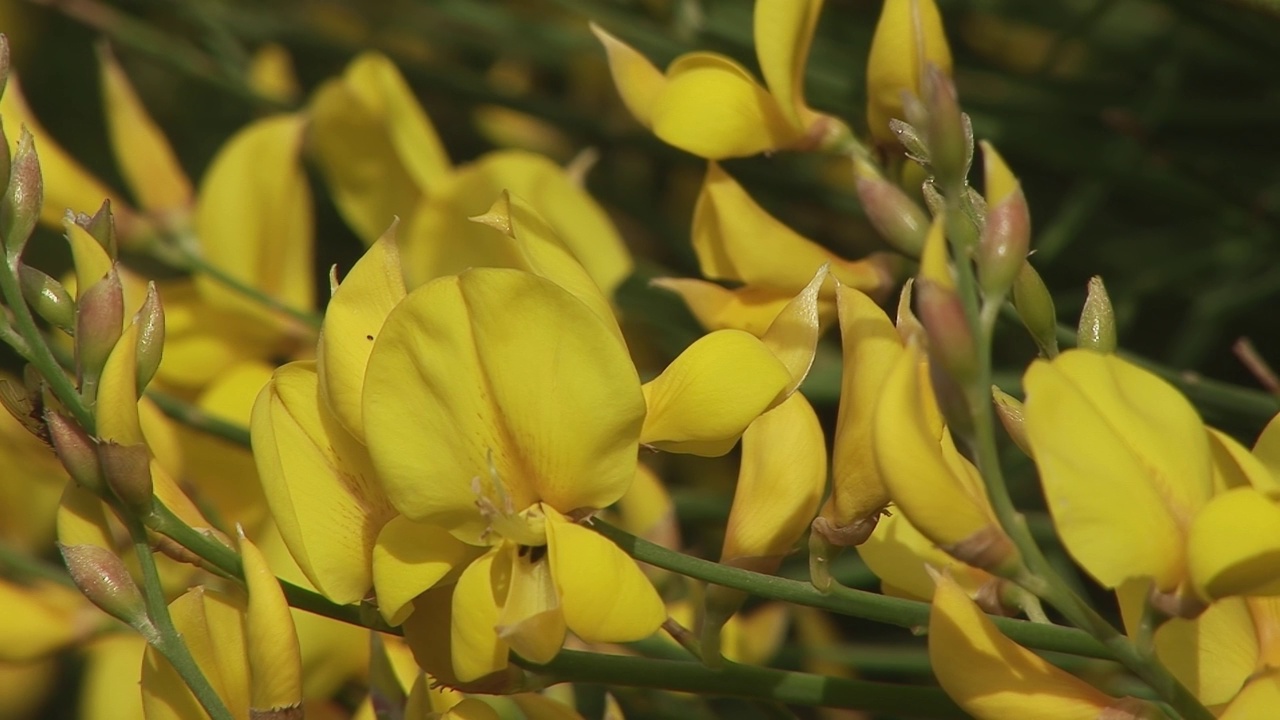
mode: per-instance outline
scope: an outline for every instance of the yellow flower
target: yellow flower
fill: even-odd
[[[926,64],[932,64],[949,76],[951,72],[952,61],[941,18],[934,0],[886,0],[876,27],[867,64],[868,121],[872,137],[879,143],[896,143],[896,137],[889,127],[890,119],[906,120],[903,108],[903,93],[920,97]]]
[[[593,24],[592,29],[606,49],[613,78],[625,105],[639,122],[669,144],[710,160],[747,156],[777,150],[807,150],[833,144],[849,135],[848,128],[835,118],[812,110],[804,99],[804,71],[823,0],[757,0],[753,20],[755,45],[766,87],[762,87],[746,68],[726,56],[705,52],[688,53],[674,60],[664,74],[628,45]]]

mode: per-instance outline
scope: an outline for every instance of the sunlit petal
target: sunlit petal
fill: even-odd
[[[791,379],[784,391],[784,395],[789,395],[797,389],[807,376],[813,363],[822,329],[820,294],[828,281],[829,273],[827,265],[822,265],[809,282],[782,310],[760,339],[788,370]]]
[[[872,136],[878,141],[889,143],[897,141],[889,126],[890,119],[905,120],[902,97],[904,92],[920,96],[925,63],[932,63],[948,76],[951,72],[952,61],[941,18],[934,0],[886,0],[876,27],[867,63],[868,122]]]
[[[421,593],[434,586],[447,576],[465,565],[476,556],[476,549],[461,542],[443,529],[435,526],[414,522],[402,516],[396,516],[383,527],[373,548],[372,571],[379,609],[385,619],[392,625],[400,625],[412,610],[411,601]]]
[[[502,551],[494,550],[474,561],[464,569],[452,593],[452,610],[450,628],[450,644],[453,669],[458,679],[464,682],[477,679],[498,671],[507,666],[509,646],[499,636],[496,629],[499,619],[500,603],[506,600],[508,576],[501,586],[495,583],[494,565]],[[504,569],[502,575],[509,575]]]
[[[762,73],[770,91],[777,99],[789,122],[796,127],[803,127],[804,93],[804,71],[817,22],[823,6],[822,0],[758,0],[755,6],[753,24],[755,45]]]
[[[625,43],[592,22],[589,27],[604,47],[614,83],[624,104],[639,123],[647,128],[651,126],[654,103],[666,84],[666,78],[649,60]]]
[[[1203,598],[1215,599],[1230,595],[1280,594],[1280,506],[1252,487],[1238,487],[1216,495],[1196,516],[1191,525],[1187,540],[1187,559],[1192,582]]]
[[[195,661],[214,690],[237,720],[249,720],[249,671],[242,620],[243,605],[219,593],[198,586],[172,602],[169,609],[174,623]],[[153,648],[147,649],[142,667],[141,682],[144,713],[147,720],[181,720],[206,716],[199,704],[175,669]]]
[[[534,663],[547,663],[556,656],[564,642],[566,631],[566,621],[560,606],[559,593],[552,576],[552,565],[542,554],[543,548],[522,547],[518,550],[513,546],[507,545],[494,561],[509,565],[509,586],[496,623],[497,634],[518,654]]]
[[[591,530],[552,516],[547,524],[549,558],[555,582],[561,593],[561,607],[569,629],[587,642],[624,642],[642,639],[656,631],[666,617],[665,608],[655,589],[633,560],[609,540]]]
[[[1202,702],[1211,705],[1218,705],[1226,702],[1236,695],[1258,665],[1259,649],[1253,621],[1245,600],[1238,598],[1227,598],[1213,604],[1194,620],[1174,618],[1161,625],[1155,633],[1155,646],[1160,662]]]
[[[1280,499],[1280,476],[1276,475],[1253,453],[1229,436],[1213,428],[1206,428],[1209,434],[1210,446],[1213,460],[1214,488],[1215,493],[1231,488],[1240,487],[1251,487],[1275,499]]]
[[[739,329],[757,336],[764,334],[784,307],[791,302],[792,296],[784,291],[765,288],[745,287],[731,290],[712,282],[689,278],[659,278],[651,281],[651,285],[674,292],[682,298],[690,311],[702,326],[708,330]]]

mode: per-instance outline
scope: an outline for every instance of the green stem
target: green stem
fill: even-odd
[[[928,603],[891,597],[834,585],[830,593],[819,592],[811,584],[748,571],[697,558],[667,549],[632,535],[597,518],[592,524],[593,529],[612,541],[636,560],[703,581],[741,590],[760,597],[792,603],[906,628],[916,628],[928,625],[930,607]],[[1112,659],[1111,653],[1094,639],[1078,629],[992,616],[991,621],[1007,636],[1026,647],[1103,659]]]
[[[248,429],[238,424],[228,422],[210,415],[194,405],[167,393],[155,390],[148,390],[146,394],[165,415],[195,429],[245,447],[250,447],[250,434]]]
[[[136,518],[121,513],[122,519],[128,528],[140,567],[143,583],[143,593],[148,613],[156,632],[155,637],[147,637],[148,642],[167,659],[190,689],[195,697],[212,720],[235,720],[211,685],[187,647],[171,618],[145,528]]]
[[[891,684],[831,677],[742,665],[726,661],[722,668],[713,670],[693,661],[676,661],[562,650],[551,662],[539,666],[516,658],[518,663],[530,670],[550,677],[552,684],[563,682],[588,682],[621,686],[650,688],[761,700],[806,706],[857,709],[872,712],[926,718],[961,718],[968,717],[939,688]]]
[[[261,305],[267,309],[295,320],[312,329],[320,330],[324,318],[320,314],[294,307],[256,288],[249,285],[217,266],[210,263],[188,247],[189,242],[180,239],[175,243],[178,247],[178,254],[188,270],[203,274],[231,290]]]

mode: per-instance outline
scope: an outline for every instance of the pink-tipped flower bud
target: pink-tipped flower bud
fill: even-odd
[[[861,158],[855,158],[854,165],[857,192],[864,211],[872,225],[893,248],[910,257],[919,257],[928,230],[929,220],[924,211],[897,186],[887,181],[871,163]]]
[[[144,444],[124,445],[109,441],[101,444],[97,448],[103,474],[107,484],[126,509],[138,517],[145,517],[153,511],[153,482],[150,465],[151,454],[149,448]]]
[[[992,390],[993,401],[997,416],[1010,438],[1028,457],[1032,456],[1031,446],[1026,434],[1023,403],[1016,398],[993,385]]]
[[[976,258],[980,285],[988,299],[1001,297],[1011,288],[1028,254],[1030,239],[1030,218],[1028,206],[1019,182],[992,146],[984,140],[981,145],[984,154],[986,205],[985,220]]]
[[[76,216],[75,222],[82,227],[94,238],[113,260],[118,257],[118,249],[116,229],[114,216],[109,199],[104,199],[103,203],[95,214],[91,216],[80,214]]]
[[[934,366],[946,372],[958,386],[964,386],[977,375],[978,369],[976,344],[960,298],[951,275],[944,226],[944,216],[938,216],[932,224],[923,250],[920,273],[915,286],[917,310],[928,339],[929,356]]]
[[[118,272],[114,266],[106,276],[82,292],[77,306],[75,344],[76,365],[82,388],[92,390],[96,385],[109,354],[121,337],[124,313],[123,289]]]
[[[1044,357],[1049,358],[1056,357],[1059,351],[1057,336],[1057,319],[1053,300],[1042,279],[1029,262],[1024,261],[1014,281],[1012,292],[1012,299],[1015,310]]]
[[[137,389],[140,396],[154,376],[161,362],[165,337],[165,325],[164,310],[154,282],[148,282],[146,299],[135,317],[134,322],[138,324],[137,348]]]
[[[10,259],[18,257],[38,221],[43,202],[43,181],[33,136],[23,127],[15,154],[12,158],[8,185],[0,202],[0,238]]]
[[[1107,292],[1100,276],[1095,276],[1089,280],[1087,296],[1082,311],[1078,328],[1078,347],[1092,350],[1103,353],[1113,353],[1117,346],[1117,341],[1114,312]]]
[[[962,192],[965,184],[973,149],[972,131],[959,106],[957,93],[953,80],[935,65],[928,65],[924,74],[923,99],[927,112],[926,135],[931,167],[945,193]]]
[[[45,411],[44,416],[50,439],[57,457],[72,479],[82,487],[101,497],[105,491],[103,472],[97,452],[97,444],[79,425],[59,412],[50,409]]]
[[[75,323],[75,303],[63,285],[55,279],[41,271],[21,263],[18,268],[20,284],[24,299],[34,313],[56,327],[70,334],[74,333]]]
[[[155,638],[156,631],[149,617],[141,594],[121,559],[106,549],[96,545],[60,545],[60,550],[74,583],[91,602],[110,615],[133,627],[150,640]]]

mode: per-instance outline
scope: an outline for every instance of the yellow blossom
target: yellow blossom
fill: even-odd
[[[894,143],[897,139],[888,126],[891,119],[906,120],[903,108],[903,93],[921,96],[924,73],[929,63],[948,75],[952,72],[952,61],[941,18],[934,0],[886,0],[876,27],[867,64],[868,121],[872,137],[879,143]]]

